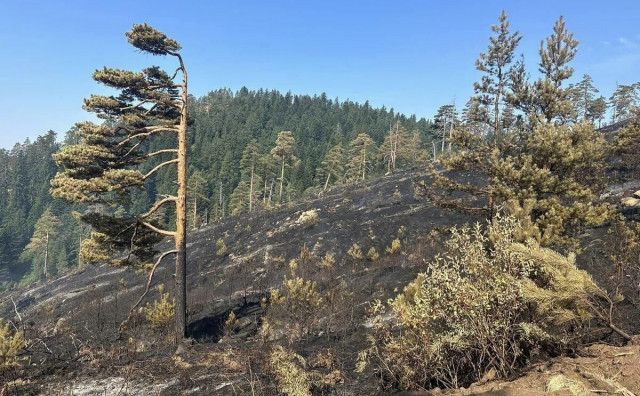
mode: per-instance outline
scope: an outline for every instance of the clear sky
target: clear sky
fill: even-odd
[[[52,129],[61,136],[76,122],[90,117],[81,108],[83,98],[102,89],[89,77],[94,69],[104,66],[137,69],[153,64],[164,64],[161,59],[137,53],[124,36],[133,23],[147,22],[180,42],[190,79],[190,93],[199,96],[219,87],[259,89],[263,88],[311,95],[326,92],[329,97],[364,102],[430,118],[439,106],[455,100],[460,108],[473,92],[472,85],[480,76],[473,66],[479,52],[486,50],[491,27],[504,7],[513,27],[524,36],[517,51],[524,53],[529,71],[536,77],[540,41],[550,34],[554,22],[560,14],[566,18],[568,28],[581,43],[574,65],[577,77],[589,73],[606,98],[611,94],[617,81],[624,84],[640,81],[640,0],[508,1],[344,1],[151,1],[142,0],[78,1],[3,1],[0,13],[0,148],[7,148]]]

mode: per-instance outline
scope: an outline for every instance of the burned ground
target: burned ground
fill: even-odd
[[[139,314],[135,314],[125,338],[118,338],[118,327],[144,289],[147,274],[103,265],[86,267],[58,278],[1,296],[0,315],[23,328],[27,337],[36,341],[29,347],[32,366],[6,371],[5,380],[23,379],[29,383],[6,388],[10,394],[79,394],[179,395],[274,394],[274,385],[265,371],[266,357],[273,345],[258,333],[268,309],[264,302],[270,290],[281,287],[283,278],[290,274],[289,261],[299,256],[303,245],[318,259],[329,253],[336,259],[331,270],[317,265],[300,265],[297,270],[303,278],[316,280],[320,292],[341,285],[350,292],[348,301],[336,306],[336,325],[326,326],[290,343],[279,340],[311,362],[319,356],[332,356],[332,366],[312,368],[319,376],[339,372],[341,376],[319,393],[345,395],[383,392],[375,375],[354,373],[358,352],[366,346],[368,330],[365,315],[368,302],[377,299],[384,301],[400,292],[438,251],[438,241],[426,237],[433,231],[481,219],[438,208],[414,196],[413,181],[421,176],[411,170],[371,181],[366,185],[331,190],[319,197],[309,197],[273,210],[227,218],[188,234],[188,332],[194,343],[178,349],[166,342],[166,334],[145,327]],[[613,271],[604,267],[606,229],[586,230],[581,239],[585,250],[580,262],[606,287]],[[158,269],[152,285],[165,284],[171,293],[173,261],[166,258]],[[381,256],[379,260],[354,259],[346,252],[355,242],[365,255],[372,246]],[[626,324],[637,323],[637,308],[624,300],[619,318]],[[312,209],[319,215],[315,224],[301,224],[297,221],[302,213]],[[402,240],[402,250],[392,256],[384,250],[397,238]],[[231,311],[237,320],[231,331],[224,328]],[[145,302],[158,299],[155,289],[146,297]],[[171,247],[167,241],[159,245],[159,250]],[[226,248],[220,252],[220,239]]]

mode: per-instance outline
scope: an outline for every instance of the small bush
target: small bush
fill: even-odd
[[[308,228],[312,227],[317,224],[318,220],[318,214],[317,210],[313,209],[315,210],[311,210],[303,212],[298,219],[297,222],[299,224],[306,228]]]
[[[371,261],[375,261],[379,259],[381,257],[373,245],[369,250],[367,254],[367,258]]]
[[[234,331],[236,327],[237,321],[236,315],[232,310],[229,314],[227,319],[224,324],[224,333],[226,336],[230,336]]]
[[[271,307],[261,330],[264,338],[274,338],[273,330],[280,329],[288,337],[291,342],[301,339],[316,330],[323,301],[322,296],[318,293],[316,281],[305,280],[296,274],[297,265],[295,259],[290,262],[290,279],[286,275],[283,281],[281,290],[272,290],[269,300]]]
[[[317,265],[319,268],[326,269],[333,269],[335,265],[336,262],[334,257],[332,253],[327,253]]]
[[[310,364],[301,356],[292,350],[276,345],[270,354],[268,364],[268,370],[275,379],[278,391],[282,394],[289,396],[310,396],[313,394],[335,394],[335,386],[344,382],[344,373],[334,368],[336,364],[336,359],[334,355],[331,351],[321,352],[315,356],[310,358]],[[323,371],[313,370],[312,369],[324,369]]]
[[[305,369],[306,363],[305,359],[301,356],[290,350],[286,349],[280,345],[276,345],[273,350],[269,358],[270,371],[274,374],[278,386],[278,391],[288,396],[311,396],[310,387],[311,389],[311,381]]]
[[[0,368],[1,368],[19,365],[21,361],[26,358],[19,356],[23,352],[26,345],[22,332],[13,332],[10,328],[8,323],[4,323],[0,318]]]
[[[401,243],[400,239],[397,238],[392,241],[391,246],[387,247],[386,249],[386,253],[390,255],[393,255],[401,251]]]
[[[360,247],[357,243],[354,243],[351,247],[347,252],[347,253],[352,259],[357,260],[362,260],[364,257],[362,251]]]
[[[164,285],[159,285],[158,289],[161,299],[153,302],[153,304],[148,303],[142,309],[145,317],[152,327],[156,330],[166,330],[173,321],[175,317],[175,304],[169,296],[169,293],[164,293]]]
[[[226,246],[223,239],[221,238],[220,238],[216,241],[217,253],[216,251],[217,256],[222,257],[228,255],[227,247]]]

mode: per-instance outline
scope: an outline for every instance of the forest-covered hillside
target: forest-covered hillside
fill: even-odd
[[[326,95],[315,96],[286,94],[273,90],[250,91],[244,88],[235,93],[227,89],[216,90],[200,98],[190,97],[189,154],[189,176],[198,172],[203,181],[197,187],[199,201],[197,210],[198,225],[231,213],[229,206],[232,194],[240,182],[242,173],[241,163],[244,150],[251,141],[255,142],[257,151],[263,158],[259,166],[270,178],[268,188],[276,177],[271,151],[281,130],[292,131],[295,141],[293,151],[299,161],[286,176],[284,200],[293,199],[309,188],[324,185],[325,179],[319,180],[326,154],[334,145],[347,145],[360,133],[367,133],[377,145],[381,144],[392,126],[399,121],[407,130],[419,132],[422,145],[429,145],[437,127],[429,121],[382,108],[372,108],[368,103],[364,104],[328,99]],[[58,170],[52,157],[63,145],[76,143],[75,128],[65,134],[63,141],[52,130],[32,142],[28,140],[10,150],[0,150],[0,265],[0,279],[5,287],[21,279],[25,282],[37,281],[43,274],[44,255],[41,251],[24,251],[34,233],[36,224],[48,207],[61,223],[50,236],[49,258],[51,263],[49,270],[52,275],[77,266],[80,241],[88,236],[88,230],[73,218],[70,212],[87,210],[85,206],[73,207],[61,200],[54,200],[49,193],[50,181]],[[175,172],[165,171],[147,183],[146,190],[135,193],[130,209],[144,208],[156,199],[157,195],[172,191]],[[166,137],[152,141],[151,146],[166,147]],[[372,175],[382,172],[384,167],[372,167]],[[150,169],[158,162],[144,164]],[[165,218],[170,219],[172,213],[167,213]],[[104,208],[115,211],[119,208]]]

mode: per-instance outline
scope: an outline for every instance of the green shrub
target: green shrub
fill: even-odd
[[[400,239],[397,238],[393,240],[390,246],[386,248],[386,253],[390,255],[393,255],[401,251],[401,243]]]
[[[362,251],[360,247],[357,243],[354,243],[347,252],[347,253],[352,259],[357,260],[362,260],[364,257]]]
[[[297,264],[296,260],[290,260],[290,277],[285,276],[283,280],[281,290],[272,290],[269,300],[271,307],[264,321],[261,331],[264,338],[274,338],[273,330],[281,329],[291,342],[301,339],[313,332],[317,327],[319,319],[319,311],[321,310],[323,301],[322,296],[318,293],[316,282],[304,279],[296,274]]]
[[[221,238],[219,238],[216,242],[217,253],[216,251],[217,256],[222,257],[228,255],[227,247],[226,246],[223,239]]]
[[[311,396],[310,387],[311,389],[311,381],[305,369],[306,363],[305,359],[301,356],[290,350],[286,349],[280,345],[276,345],[270,355],[269,360],[270,370],[275,377],[278,386],[278,391],[288,396]]]
[[[315,210],[311,210],[303,212],[298,219],[297,222],[299,224],[306,228],[308,228],[312,227],[317,224],[318,218],[318,214],[317,210],[313,209]]]
[[[148,303],[142,309],[145,317],[152,327],[156,330],[165,330],[172,323],[175,316],[175,302],[169,297],[169,293],[164,293],[164,285],[159,285],[158,289],[161,299],[153,302],[153,304]]]
[[[373,245],[369,250],[367,254],[367,258],[371,261],[375,261],[379,259],[381,257]]]
[[[485,232],[480,225],[455,229],[446,244],[447,252],[433,260],[422,273],[386,306],[377,301],[372,307],[374,334],[371,347],[362,353],[359,368],[372,361],[377,364],[385,380],[403,389],[468,386],[493,370],[498,377],[506,377],[525,364],[532,355],[547,347],[563,349],[570,338],[576,337],[582,323],[594,317],[594,300],[603,294],[587,273],[576,268],[574,255],[565,256],[540,246],[531,240],[524,244],[516,242],[515,236],[519,230],[519,224],[515,218],[498,216]],[[385,321],[383,314],[388,307],[391,311],[391,321]]]
[[[11,330],[8,323],[4,323],[0,318],[0,368],[15,366],[25,359],[19,355],[24,352],[26,345],[22,332],[17,331],[15,332]]]

